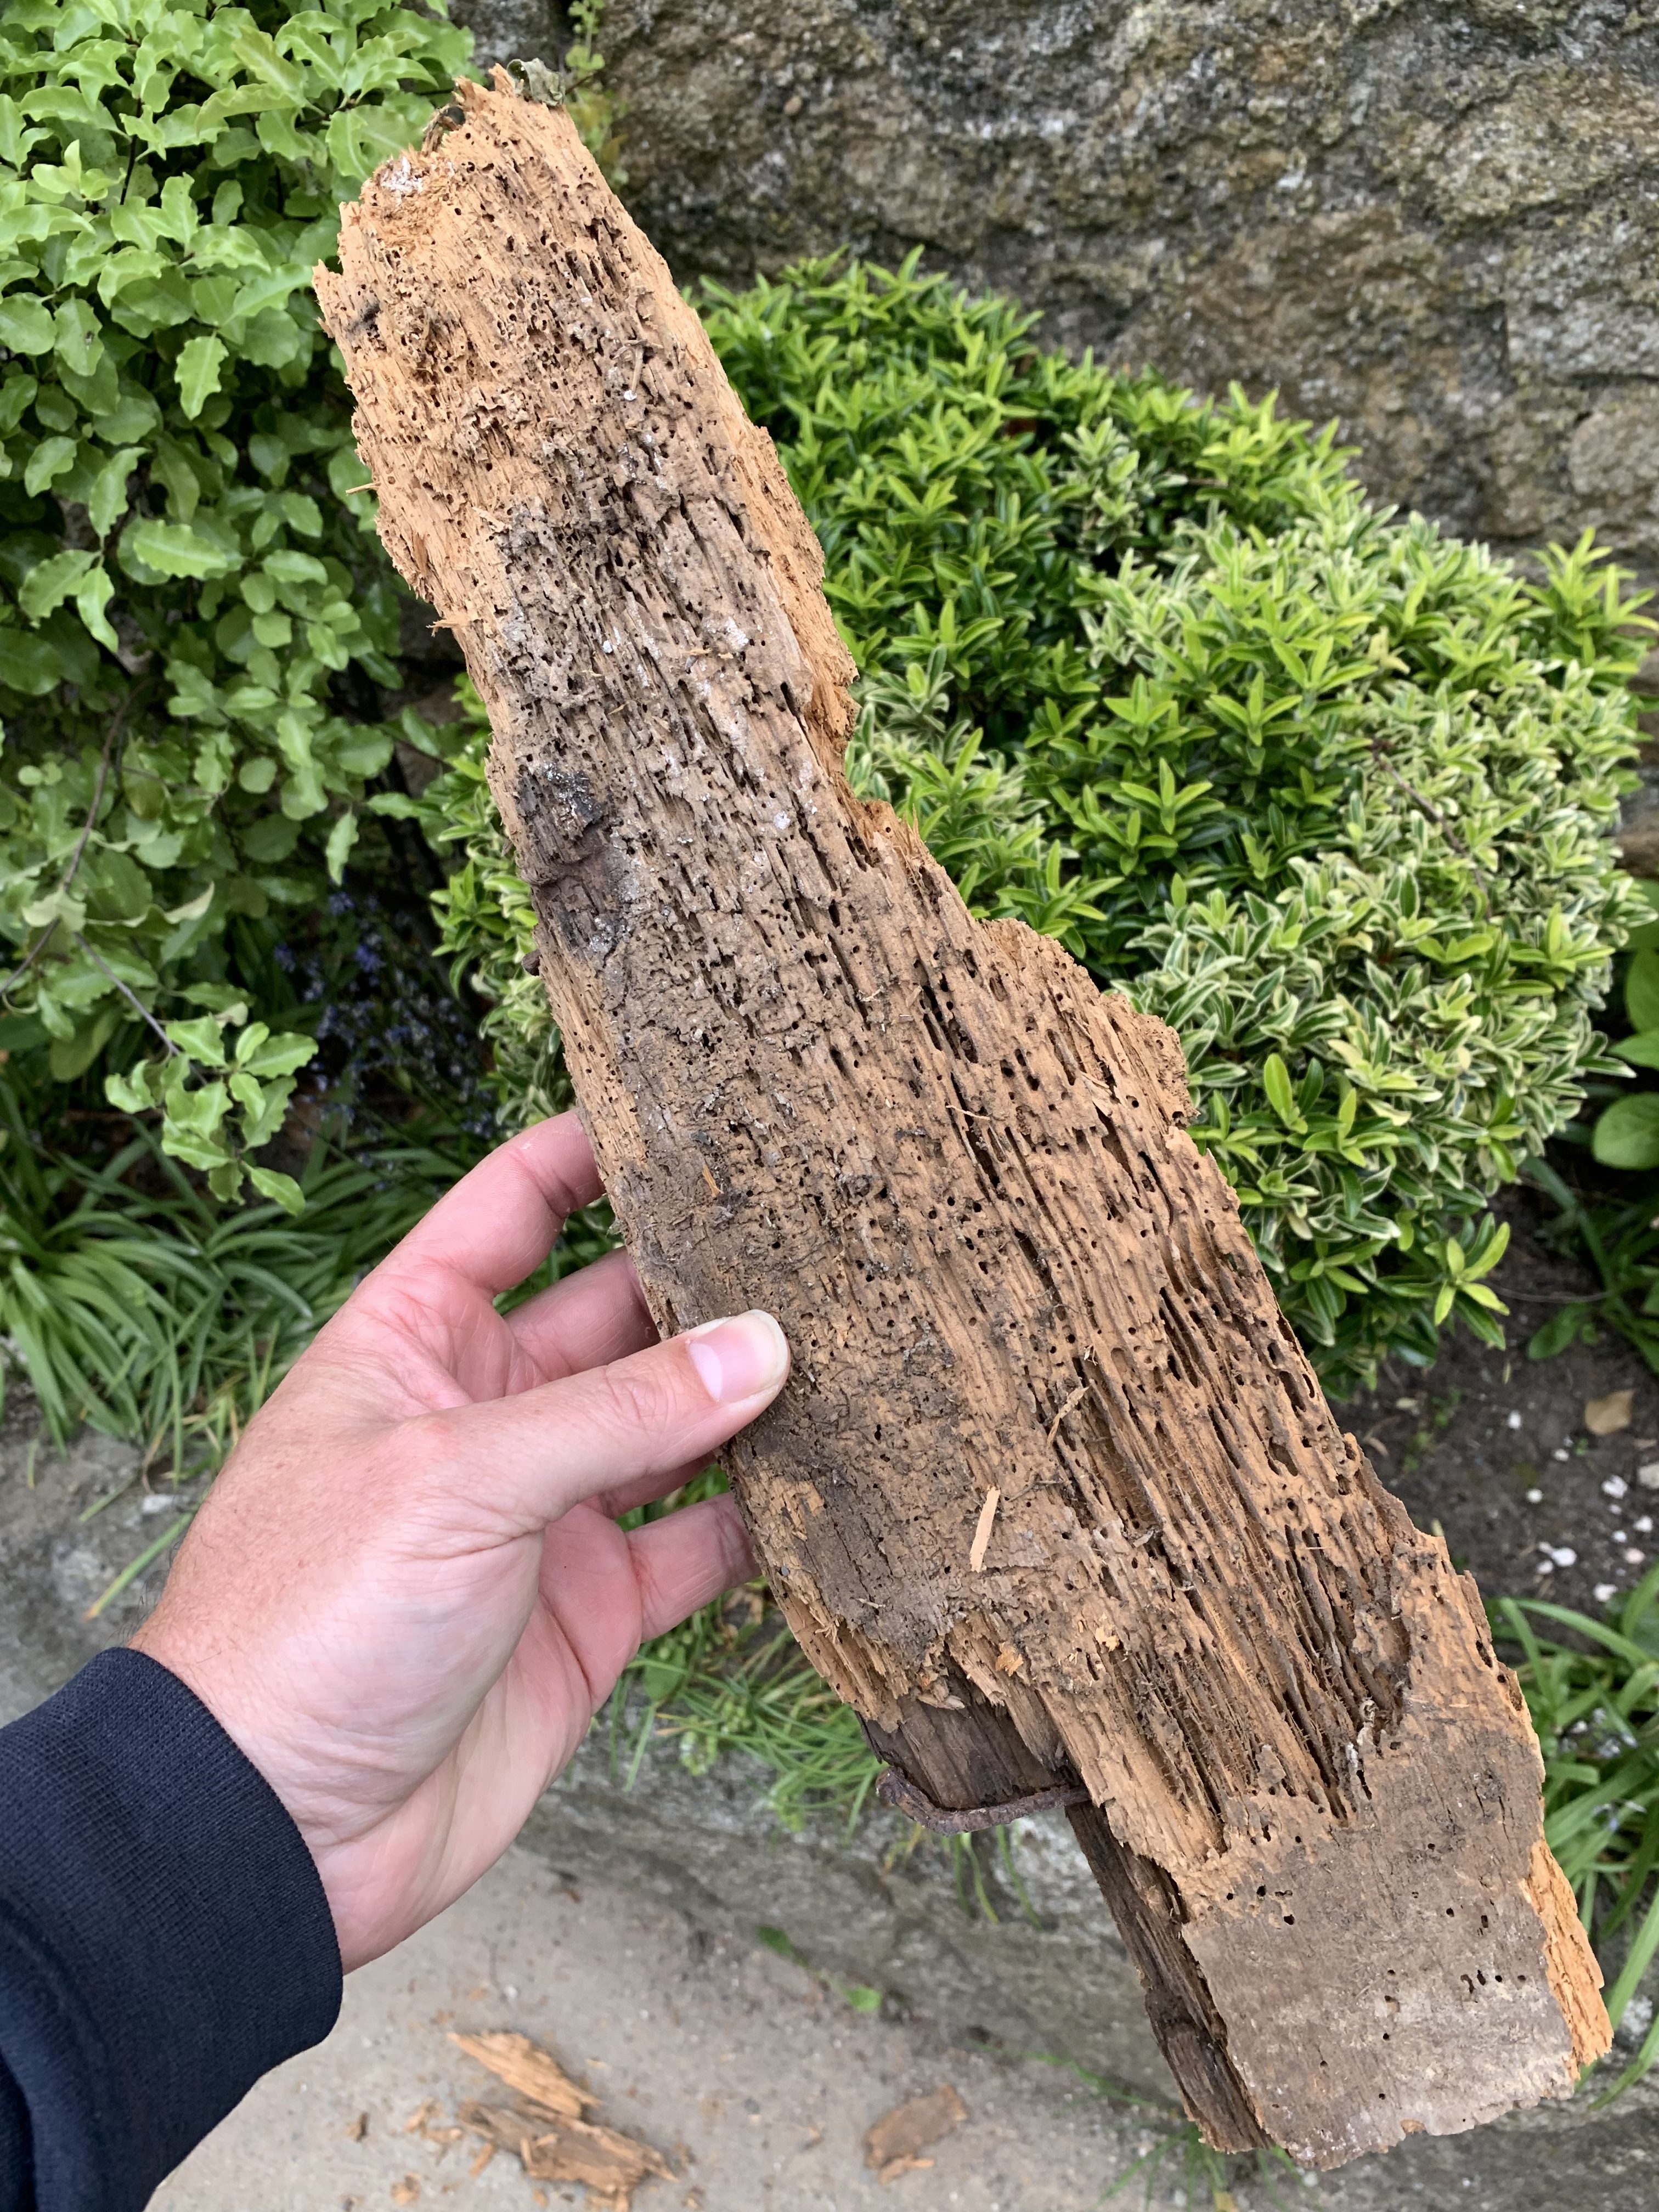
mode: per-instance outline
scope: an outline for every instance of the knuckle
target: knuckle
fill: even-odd
[[[655,1437],[672,1431],[682,1418],[681,1395],[675,1380],[660,1359],[646,1357],[621,1361],[604,1370],[607,1418],[620,1432]]]
[[[750,1579],[760,1571],[747,1528],[734,1501],[726,1501],[726,1509],[719,1514],[719,1538],[722,1565],[728,1588]]]
[[[398,1462],[411,1475],[441,1474],[452,1465],[462,1446],[453,1413],[440,1408],[415,1415],[399,1426]]]

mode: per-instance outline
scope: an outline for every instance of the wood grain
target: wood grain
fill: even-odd
[[[392,557],[454,631],[492,717],[492,783],[536,905],[544,974],[616,1213],[662,1328],[765,1304],[784,1322],[797,1360],[789,1389],[730,1452],[733,1480],[778,1600],[811,1660],[940,1802],[982,1805],[1078,1777],[1094,1801],[1072,1817],[1148,1986],[1151,2016],[1190,2104],[1218,2142],[1277,2142],[1319,2166],[1561,2093],[1608,2042],[1597,1970],[1540,1834],[1539,1757],[1513,1678],[1495,1661],[1474,1585],[1409,1519],[1335,1420],[1271,1294],[1224,1180],[1185,1133],[1189,1103],[1176,1040],[1019,924],[977,924],[908,827],[851,796],[842,771],[852,671],[820,592],[821,556],[765,436],[748,423],[696,319],[559,114],[515,95],[463,85],[460,122],[382,170],[344,216],[341,276],[317,275],[325,320],[344,357]]]

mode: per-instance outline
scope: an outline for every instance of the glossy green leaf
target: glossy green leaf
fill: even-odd
[[[265,556],[260,565],[267,575],[285,585],[326,584],[329,574],[324,563],[310,554],[294,548],[271,552]]]
[[[174,372],[184,415],[192,421],[199,416],[207,399],[220,389],[222,368],[227,356],[227,347],[217,335],[203,335],[187,341],[179,352]]]
[[[92,551],[70,550],[61,552],[37,563],[27,574],[18,595],[21,610],[33,621],[40,621],[52,613],[77,588],[98,558]]]
[[[64,374],[89,377],[103,359],[103,340],[97,315],[85,299],[73,297],[61,301],[53,314],[54,348]]]
[[[149,568],[166,577],[207,578],[224,574],[237,567],[236,557],[191,526],[151,519],[132,525],[123,536],[123,546]]]
[[[150,1071],[142,1067],[130,1076],[117,1073],[107,1074],[104,1080],[104,1092],[110,1103],[121,1111],[134,1115],[147,1113],[158,1102],[159,1094],[152,1089],[149,1078]]]
[[[49,1067],[54,1080],[70,1083],[85,1073],[97,1060],[117,1025],[118,1016],[113,1010],[106,1007],[77,1027],[71,1038],[53,1042],[49,1053]]]
[[[276,1203],[289,1216],[297,1216],[304,1211],[306,1201],[302,1188],[293,1178],[278,1171],[250,1164],[246,1171],[250,1182],[260,1195]]]
[[[1262,1086],[1270,1104],[1281,1121],[1292,1128],[1305,1126],[1297,1109],[1295,1093],[1285,1061],[1280,1054],[1274,1052],[1267,1056],[1262,1067]]]
[[[8,370],[0,384],[0,434],[9,434],[16,426],[40,389],[38,379],[15,368]]]
[[[57,648],[47,639],[0,626],[0,685],[27,696],[40,696],[52,690],[63,678],[63,663]]]
[[[163,435],[155,440],[150,465],[152,480],[164,486],[168,495],[167,514],[169,520],[188,524],[200,502],[203,479],[198,466],[180,442]]]
[[[169,1128],[180,1132],[189,1132],[204,1139],[215,1136],[231,1103],[226,1084],[216,1080],[192,1088],[187,1088],[178,1061],[169,1063],[169,1080],[163,1101]]]
[[[173,1110],[165,1105],[161,1127],[161,1145],[164,1152],[193,1168],[210,1172],[234,1166],[235,1161],[228,1143],[216,1128],[204,1131],[179,1118]]]
[[[1626,981],[1625,994],[1626,1011],[1636,1032],[1659,1030],[1659,951],[1638,951],[1631,962]]]
[[[1633,1170],[1650,1170],[1659,1166],[1659,1092],[1647,1092],[1617,1099],[1599,1115],[1593,1130],[1592,1146],[1595,1158],[1607,1166]]]
[[[59,434],[37,441],[24,467],[24,488],[32,496],[44,490],[69,471],[76,461],[78,447],[76,439]]]
[[[15,354],[34,356],[51,352],[56,341],[52,315],[44,303],[24,294],[12,293],[0,298],[0,343]]]
[[[87,500],[88,522],[100,539],[107,535],[113,525],[128,508],[128,480],[143,457],[143,448],[130,446],[120,448],[102,463],[93,481]]]
[[[325,844],[325,859],[331,881],[338,884],[343,876],[347,858],[356,842],[358,833],[358,822],[355,811],[348,811],[335,822],[331,830]]]
[[[255,1077],[267,1080],[293,1073],[313,1060],[319,1048],[314,1040],[302,1035],[286,1033],[278,1035],[259,1036],[258,1042],[245,1050],[239,1042],[236,1061]],[[256,1024],[246,1034],[253,1037],[264,1025]]]
[[[173,1020],[164,1024],[168,1039],[182,1052],[194,1060],[217,1069],[226,1065],[226,1054],[221,1024],[209,1015],[190,1020]]]

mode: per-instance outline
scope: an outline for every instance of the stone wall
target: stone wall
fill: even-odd
[[[929,264],[1043,309],[1048,336],[1217,391],[1236,379],[1319,421],[1338,416],[1373,490],[1510,550],[1594,526],[1627,560],[1659,581],[1659,0],[611,0],[603,43],[622,101],[629,202],[681,276],[737,280],[841,245],[888,260],[921,242]],[[488,53],[555,50],[558,27],[546,0],[462,6]]]

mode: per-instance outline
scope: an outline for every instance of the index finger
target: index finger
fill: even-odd
[[[406,1274],[443,1269],[492,1297],[522,1282],[551,1250],[570,1212],[598,1199],[602,1188],[588,1138],[575,1112],[570,1111],[536,1125],[500,1146],[450,1190],[401,1242],[377,1272],[382,1284],[395,1285]]]

